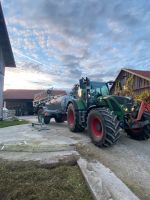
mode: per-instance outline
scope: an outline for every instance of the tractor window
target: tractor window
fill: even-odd
[[[103,83],[101,83],[97,84],[99,83],[91,85],[91,89],[90,92],[92,96],[98,95],[101,96],[105,96],[109,95],[109,91],[107,85]]]
[[[101,87],[101,90],[102,96],[106,96],[109,95],[109,91],[107,86],[105,85]]]

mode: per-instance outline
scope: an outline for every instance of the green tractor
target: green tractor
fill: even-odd
[[[108,84],[100,82],[91,81],[87,78],[83,78],[79,80],[79,84],[76,84],[72,91],[73,98],[70,98],[67,105],[67,120],[69,128],[72,132],[80,132],[87,128],[89,134],[94,144],[100,147],[107,147],[112,145],[117,142],[120,136],[122,128],[124,129],[130,137],[139,140],[147,140],[150,136],[150,106],[144,101],[139,105],[135,105],[133,99],[128,97],[118,96],[114,96],[109,94],[109,89]]]

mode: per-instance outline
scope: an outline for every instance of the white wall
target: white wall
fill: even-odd
[[[3,94],[4,80],[4,71],[5,71],[3,58],[2,53],[2,51],[0,47],[0,121],[2,119],[3,115],[2,115],[3,101]]]

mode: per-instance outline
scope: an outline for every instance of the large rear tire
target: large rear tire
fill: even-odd
[[[78,112],[76,112],[73,104],[71,103],[70,103],[67,110],[67,120],[69,129],[73,132],[81,132],[85,129],[79,124],[79,117]]]
[[[127,129],[125,130],[130,137],[131,138],[137,140],[148,140],[150,137],[150,125],[146,125],[145,127],[137,129]],[[150,119],[150,113],[146,112],[144,112],[142,119],[142,121]]]
[[[94,144],[100,147],[108,147],[112,145],[117,142],[120,136],[121,130],[119,125],[119,121],[117,120],[117,116],[114,115],[109,109],[105,108],[101,108],[97,109],[91,110],[88,116],[87,122],[88,128],[88,132]]]

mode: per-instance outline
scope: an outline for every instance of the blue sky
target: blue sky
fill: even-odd
[[[51,87],[60,88],[70,88],[73,84],[77,82],[80,77],[87,76],[94,80],[104,81],[113,80],[116,76],[122,67],[144,70],[150,70],[150,1],[144,0],[85,0],[38,0],[34,1],[28,0],[2,0],[2,5],[17,66],[15,69],[6,68],[5,85],[5,89],[10,88],[26,88],[31,89],[38,88],[42,89]]]

